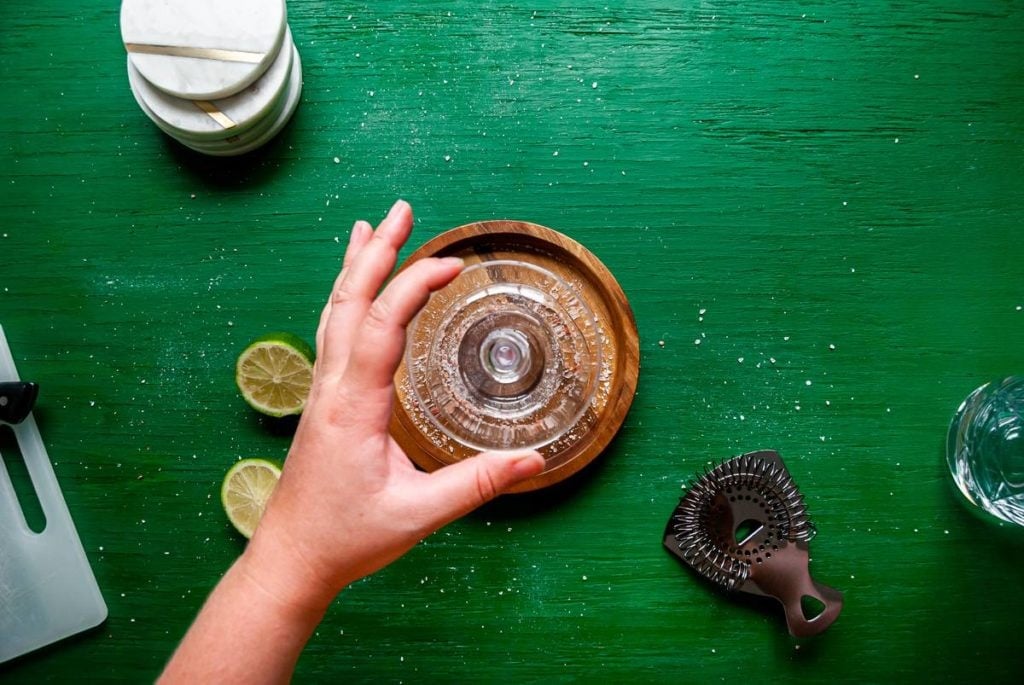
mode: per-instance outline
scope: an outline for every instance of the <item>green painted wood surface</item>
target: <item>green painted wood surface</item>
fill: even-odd
[[[393,566],[346,591],[332,609],[299,663],[298,680],[435,681],[775,681],[958,682],[1020,682],[1024,545],[969,515],[949,488],[943,453],[946,424],[963,396],[989,378],[1024,370],[1024,244],[1020,238],[1024,168],[1024,9],[1012,2],[628,3],[629,7],[539,1],[530,7],[488,2],[289,2],[290,20],[304,63],[304,100],[291,126],[268,148],[240,160],[201,159],[163,138],[136,107],[128,90],[115,1],[15,1],[0,4],[0,314],[24,376],[42,383],[39,424],[110,610],[110,620],[91,633],[0,667],[4,682],[154,678],[218,576],[243,547],[223,518],[217,494],[221,476],[237,457],[286,454],[289,431],[257,419],[235,394],[231,365],[247,340],[271,328],[311,336],[353,219],[378,217],[400,195],[418,211],[414,245],[464,222],[505,216],[547,224],[584,242],[614,271],[634,305],[642,338],[642,377],[634,408],[614,446],[585,474],[557,492],[500,502],[430,538]],[[821,639],[796,644],[777,619],[715,594],[660,549],[660,534],[684,480],[708,462],[757,448],[779,449],[805,494],[820,532],[812,547],[816,578],[846,591],[845,613]]]

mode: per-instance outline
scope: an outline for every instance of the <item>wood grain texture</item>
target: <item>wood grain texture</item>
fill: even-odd
[[[543,291],[545,278],[539,274],[553,274],[587,309],[594,321],[595,347],[600,350],[592,370],[582,369],[579,374],[592,374],[595,384],[593,398],[588,398],[581,415],[565,428],[565,434],[539,447],[547,465],[542,473],[516,486],[510,493],[529,492],[564,481],[591,463],[612,441],[625,420],[635,394],[639,372],[639,342],[634,314],[621,288],[607,268],[586,247],[556,231],[533,223],[505,220],[492,220],[464,225],[442,233],[413,252],[399,270],[425,257],[461,257],[468,267],[511,261],[538,267],[542,272],[527,273],[519,283]],[[411,387],[408,357],[396,373],[396,398],[390,432],[419,466],[430,471],[477,454],[462,443],[445,440],[441,442],[419,426],[429,423]],[[419,338],[428,344],[435,331],[415,324],[409,328],[410,345]],[[468,294],[458,280],[449,286],[456,293]]]
[[[211,587],[242,547],[216,501],[220,479],[237,457],[285,455],[290,431],[251,414],[233,389],[232,365],[247,341],[268,330],[291,329],[311,340],[353,219],[378,219],[398,195],[411,201],[418,215],[408,253],[446,228],[485,218],[514,217],[557,228],[591,249],[616,276],[635,310],[642,344],[639,393],[617,441],[563,490],[501,501],[431,537],[394,565],[344,592],[298,663],[298,681],[557,681],[974,682],[1019,682],[1022,542],[971,517],[951,490],[942,453],[946,427],[958,403],[979,384],[1024,367],[1024,243],[1020,237],[1024,167],[1024,8],[1002,0],[632,3],[478,3],[290,1],[289,19],[304,66],[304,97],[294,120],[270,146],[241,160],[210,160],[185,151],[154,129],[130,97],[115,1],[0,2],[0,317],[24,378],[41,383],[37,420],[111,613],[101,629],[0,668],[4,682],[153,679]],[[709,462],[761,448],[777,448],[804,494],[819,532],[811,547],[813,577],[846,593],[843,615],[819,640],[800,644],[789,640],[780,619],[717,595],[663,551],[660,536],[685,480]]]

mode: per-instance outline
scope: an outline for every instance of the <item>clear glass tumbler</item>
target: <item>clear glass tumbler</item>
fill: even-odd
[[[594,313],[573,286],[540,266],[517,260],[493,260],[467,267],[450,286],[434,294],[409,328],[406,362],[411,388],[410,399],[419,403],[423,415],[447,437],[476,450],[541,448],[571,434],[576,441],[584,436],[595,418],[591,409],[602,382],[604,334]]]
[[[1024,376],[1011,376],[979,387],[967,397],[958,409],[950,425],[947,442],[947,461],[955,483],[968,502],[1000,520],[1024,526]]]

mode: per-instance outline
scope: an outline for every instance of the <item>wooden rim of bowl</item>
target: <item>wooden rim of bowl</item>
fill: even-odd
[[[545,451],[550,445],[538,449],[550,464],[541,474],[515,487],[511,492],[526,492],[546,487],[567,479],[593,461],[611,442],[624,421],[635,394],[639,373],[639,339],[634,315],[624,293],[612,274],[598,258],[578,242],[554,230],[532,223],[507,220],[474,222],[445,232],[414,251],[399,268],[399,272],[425,257],[460,257],[469,265],[513,258],[534,263],[554,273],[573,286],[594,312],[609,347],[611,379],[588,411],[594,414],[590,429],[566,447]],[[404,358],[395,378],[396,393],[390,427],[392,436],[418,466],[429,472],[476,454],[475,450],[457,443],[439,446],[419,428],[407,411],[405,401],[409,391]]]

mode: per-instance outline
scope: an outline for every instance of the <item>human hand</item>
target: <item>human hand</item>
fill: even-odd
[[[421,259],[393,279],[379,295],[413,226],[409,204],[399,200],[374,232],[368,222],[355,222],[340,273],[322,315],[316,339],[318,356],[310,395],[278,485],[242,561],[249,576],[274,596],[301,606],[324,606],[346,585],[385,566],[434,531],[544,469],[543,457],[533,451],[484,453],[429,474],[417,470],[388,432],[394,391],[393,377],[405,348],[405,327],[429,299],[430,293],[447,285],[462,269],[461,259]]]

